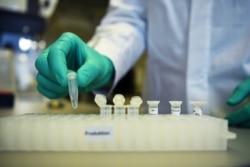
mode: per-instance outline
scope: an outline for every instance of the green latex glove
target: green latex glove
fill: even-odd
[[[112,78],[114,74],[114,68],[112,63],[108,57],[102,55],[84,43],[79,37],[74,34],[70,33],[65,33],[60,36],[60,38],[47,48],[43,51],[37,59],[35,65],[38,71],[37,78],[38,85],[37,87],[38,91],[48,98],[53,99],[64,97],[68,95],[68,81],[66,76],[69,71],[73,71],[77,72],[77,79],[79,90],[79,92],[86,92],[101,88],[105,86],[112,81]]]
[[[250,128],[250,103],[247,103],[247,104],[227,116],[226,115],[226,119],[229,121],[229,126],[240,127]],[[244,101],[250,94],[250,79],[244,80],[241,84],[236,87],[232,94],[229,98],[227,102],[228,105],[233,106],[237,105]]]

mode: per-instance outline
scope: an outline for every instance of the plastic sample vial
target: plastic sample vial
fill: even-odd
[[[96,104],[100,107],[100,114],[102,118],[111,118],[112,116],[112,105],[107,105],[107,99],[105,95],[100,94],[96,94],[94,100]]]
[[[77,74],[75,72],[71,72],[67,74],[68,82],[68,86],[69,94],[71,101],[72,108],[76,109],[78,106],[78,89],[77,78]]]
[[[193,115],[201,116],[202,114],[202,107],[207,103],[204,101],[190,101],[190,103],[193,107]]]
[[[133,96],[130,101],[130,105],[137,106],[139,108],[142,103],[143,102],[141,97],[139,96]]]
[[[169,102],[171,106],[171,114],[174,115],[180,115],[181,111],[181,107],[182,101],[169,101]]]
[[[118,106],[120,106],[124,105],[125,101],[125,97],[121,94],[116,94],[113,99],[113,103]]]
[[[100,108],[100,114],[102,118],[111,118],[112,116],[112,105],[102,105]]]
[[[113,106],[114,108],[114,119],[120,119],[118,120],[122,119],[122,120],[126,118],[126,106],[122,105],[117,105]]]
[[[127,116],[129,117],[133,117],[134,118],[138,116],[139,114],[139,107],[132,105],[128,105],[127,108]]]
[[[113,99],[113,103],[116,104],[112,107],[114,107],[114,117],[117,118],[123,118],[125,117],[126,107],[127,106],[124,106],[125,101],[125,97],[121,94],[116,94]]]
[[[158,104],[161,102],[159,101],[147,101],[148,105],[148,110],[149,114],[156,115],[158,114]]]
[[[105,106],[107,102],[107,99],[105,95],[100,94],[96,94],[95,97],[94,101],[95,101],[96,104],[100,107]]]
[[[139,108],[142,103],[143,102],[141,97],[139,96],[133,96],[130,101],[130,105],[127,106],[127,114],[129,118],[134,118],[138,116],[139,114]]]
[[[125,115],[126,111],[126,106],[120,105],[122,106],[118,105],[115,105],[114,108],[114,113],[116,116],[120,116]]]

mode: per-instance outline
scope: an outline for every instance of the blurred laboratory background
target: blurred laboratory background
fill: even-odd
[[[108,0],[20,0],[1,0],[0,3],[0,110],[7,108],[22,108],[21,104],[25,103],[28,111],[33,103],[44,105],[46,109],[63,109],[67,108],[65,102],[68,98],[53,100],[45,99],[36,89],[36,70],[34,64],[37,57],[41,51],[52,43],[64,32],[72,32],[81,37],[84,41],[88,41],[94,33],[96,27],[100,22],[101,18],[105,15],[107,8]],[[127,74],[117,86],[110,98],[111,99],[114,94],[119,93],[123,94],[129,98],[134,95],[141,95],[143,90],[142,83],[144,79],[145,54],[137,63],[133,69]],[[80,94],[79,107],[78,112],[85,112],[84,108],[88,105],[95,105],[92,93]],[[34,105],[34,112],[38,110],[38,105]]]

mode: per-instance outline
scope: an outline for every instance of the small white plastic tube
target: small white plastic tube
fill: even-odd
[[[117,106],[123,106],[125,102],[125,97],[121,94],[116,94],[113,99],[113,103]]]
[[[126,110],[126,106],[122,105],[118,106],[120,105],[115,105],[114,108],[114,115],[117,116],[125,116]]]
[[[97,105],[101,108],[101,107],[106,105],[107,103],[107,99],[105,95],[100,94],[96,94],[95,97],[95,99],[94,100]]]
[[[148,110],[149,114],[156,115],[158,114],[158,104],[161,102],[159,101],[147,101],[148,105]]]
[[[129,118],[136,118],[139,114],[139,109],[142,103],[143,102],[141,97],[139,96],[133,96],[130,101],[130,105],[127,106],[127,114]]]
[[[121,94],[116,94],[113,99],[114,107],[113,105],[114,109],[114,118],[125,118],[126,110],[126,106],[124,106],[125,101],[125,97]]]
[[[143,102],[141,97],[139,96],[133,96],[130,101],[130,105],[135,106],[137,106],[139,108],[142,103]]]
[[[181,111],[181,107],[182,101],[169,101],[169,102],[171,106],[171,114],[174,115],[180,115]]]
[[[105,95],[100,94],[96,94],[94,100],[96,104],[100,107],[100,114],[102,118],[111,118],[112,116],[112,105],[107,105],[107,99]]]
[[[77,74],[75,72],[71,72],[67,74],[68,82],[68,86],[69,94],[71,101],[72,108],[76,109],[78,106],[78,89],[77,78]]]
[[[134,118],[138,116],[139,114],[139,107],[137,106],[132,105],[128,105],[127,108],[127,116],[130,118]]]
[[[100,114],[102,118],[111,118],[112,116],[112,105],[104,105],[100,107]]]
[[[207,104],[206,103],[205,101],[190,101],[190,103],[193,107],[193,115],[201,116],[203,111],[202,112],[202,107]]]

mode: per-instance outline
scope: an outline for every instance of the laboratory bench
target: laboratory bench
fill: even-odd
[[[114,166],[119,167],[127,166],[146,167],[152,166],[157,167],[165,167],[169,166],[173,167],[178,166],[201,166],[205,167],[209,166],[214,167],[250,167],[250,129],[229,128],[230,131],[237,134],[237,138],[233,140],[228,140],[228,149],[225,151],[152,151],[142,152],[138,151],[132,152],[125,152],[113,151],[108,152],[102,151],[91,151],[79,152],[67,151],[63,152],[55,151],[0,151],[0,167],[47,167],[45,166],[76,167],[81,166],[93,167],[97,166],[108,167]],[[28,101],[16,101],[14,109],[0,109],[0,117],[30,113],[51,113],[55,114],[66,113],[89,114],[90,113],[98,114],[98,107],[94,104],[80,103],[78,109],[74,110],[71,107],[70,103],[67,101],[63,101],[64,107],[57,109],[49,109],[46,103],[39,101],[32,102]]]

